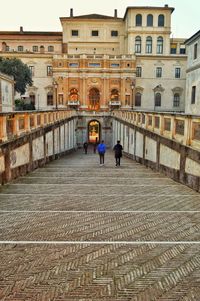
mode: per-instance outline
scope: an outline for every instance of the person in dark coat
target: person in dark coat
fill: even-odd
[[[84,142],[83,147],[85,151],[85,154],[87,154],[88,144],[87,142],[88,141]]]
[[[122,156],[122,152],[123,148],[122,145],[121,145],[119,140],[118,140],[116,145],[115,145],[113,149],[115,153],[116,165],[116,166],[120,166],[120,160]]]

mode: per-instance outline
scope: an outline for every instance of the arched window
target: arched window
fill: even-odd
[[[53,104],[53,93],[52,92],[48,92],[47,95],[47,106],[52,106]]]
[[[114,101],[119,101],[119,93],[117,89],[113,89],[111,92],[111,96],[110,97],[111,99],[109,100],[116,102]]]
[[[100,93],[98,89],[96,88],[92,88],[89,92],[89,108],[92,110],[98,110],[100,105]]]
[[[158,93],[158,91],[155,95],[155,107],[161,107],[161,93]]]
[[[154,15],[151,14],[147,15],[147,26],[153,26],[153,16]]]
[[[152,37],[148,36],[146,39],[146,53],[152,53]]]
[[[142,15],[141,14],[137,14],[136,17],[136,26],[142,26]]]
[[[73,87],[70,91],[70,101],[76,102],[77,100],[78,102],[78,90],[74,88]]]
[[[48,52],[54,52],[54,46],[48,46]]]
[[[135,106],[140,107],[141,105],[141,100],[142,96],[141,93],[137,92],[135,95]]]
[[[157,54],[163,54],[163,39],[161,36],[157,38]]]
[[[139,36],[138,35],[135,39],[135,53],[141,53],[141,37]]]
[[[44,46],[40,46],[40,53],[44,53],[45,49]]]
[[[180,94],[179,93],[175,93],[174,95],[173,104],[174,107],[179,107],[180,105]]]
[[[165,18],[163,14],[162,14],[158,16],[158,26],[160,27],[164,27]]]

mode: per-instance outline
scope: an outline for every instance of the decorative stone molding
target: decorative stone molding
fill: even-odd
[[[161,83],[160,85],[158,85],[153,89],[154,93],[159,92],[163,92],[166,90],[162,87]]]
[[[181,95],[183,91],[183,88],[179,87],[176,87],[172,89],[173,94],[178,93]]]
[[[144,88],[140,86],[137,86],[135,89],[135,93],[139,93],[138,92],[142,94],[143,94]]]
[[[37,87],[33,86],[29,87],[28,88],[28,92],[31,93],[36,93],[38,89]]]

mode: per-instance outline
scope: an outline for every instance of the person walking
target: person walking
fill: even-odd
[[[118,140],[116,145],[115,145],[113,149],[115,153],[116,165],[116,166],[120,166],[120,160],[122,156],[122,152],[123,148],[121,144],[120,145],[120,140]]]
[[[87,142],[88,141],[84,142],[83,147],[85,151],[85,154],[87,154],[88,144]]]
[[[93,151],[96,155],[96,150],[98,143],[97,136],[93,146]]]
[[[105,146],[104,141],[103,139],[99,145],[98,145],[97,149],[99,154],[100,162],[100,166],[103,166],[104,164],[104,157],[106,150],[106,144]]]

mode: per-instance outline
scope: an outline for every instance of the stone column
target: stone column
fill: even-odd
[[[87,107],[87,97],[86,93],[87,95],[86,86],[86,77],[87,76],[83,75],[83,100],[82,98],[83,102],[83,104],[82,102],[83,107]]]
[[[125,87],[126,83],[125,82],[125,78],[121,78],[121,92],[120,90],[121,98],[121,106],[124,106],[125,104]]]
[[[106,77],[104,74],[102,80],[103,83],[102,87],[103,85],[102,92],[102,98],[101,96],[102,100],[101,107],[104,108],[108,105],[107,101],[106,92]]]

